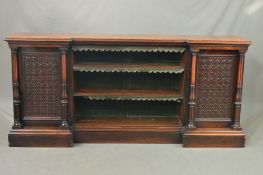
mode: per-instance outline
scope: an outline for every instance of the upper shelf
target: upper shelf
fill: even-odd
[[[73,70],[83,72],[81,71],[88,72],[120,72],[137,73],[135,72],[142,73],[140,72],[147,73],[173,73],[178,74],[176,73],[181,73],[184,71],[184,67],[176,65],[160,64],[139,64],[117,63],[85,63],[83,64],[77,64],[73,66]]]
[[[108,46],[90,45],[87,45],[83,46],[74,46],[72,47],[73,51],[102,51],[121,52],[162,52],[179,53],[183,53],[185,50],[185,48],[181,47],[168,47],[150,46],[112,46],[106,45]]]

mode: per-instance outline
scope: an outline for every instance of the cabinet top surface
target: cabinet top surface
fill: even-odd
[[[5,41],[12,42],[17,42],[15,41],[22,42],[39,41],[39,42],[43,41],[48,42],[77,42],[75,43],[82,42],[99,42],[104,43],[102,42],[131,43],[179,43],[202,44],[207,44],[205,43],[212,44],[244,44],[248,45],[251,44],[251,41],[245,38],[237,36],[210,35],[152,35],[98,35],[76,34],[50,34],[38,33],[40,34],[34,33],[15,33],[17,34],[12,34],[7,37]]]

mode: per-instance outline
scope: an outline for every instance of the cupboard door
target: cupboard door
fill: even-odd
[[[22,98],[22,112],[23,120],[58,120],[60,119],[61,112],[60,108],[61,94],[60,62],[60,55],[58,50],[52,49],[44,49],[38,48],[36,49],[21,49],[20,56],[21,64]]]
[[[197,127],[229,127],[233,118],[234,102],[235,78],[235,66],[236,54],[223,53],[202,53],[197,55],[196,94],[196,114],[195,119]]]

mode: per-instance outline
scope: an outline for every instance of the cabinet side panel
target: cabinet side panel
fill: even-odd
[[[228,55],[206,54],[199,54],[197,61],[197,78],[196,91],[197,95],[196,108],[196,115],[195,119],[198,127],[228,127],[231,123],[233,117],[234,97],[234,90],[235,82],[234,84],[235,66],[235,55]]]
[[[22,112],[24,120],[31,119],[36,119],[40,120],[45,118],[46,119],[59,118],[61,113],[60,108],[61,92],[60,81],[60,65],[59,52],[52,50],[39,50],[41,51],[21,50],[22,70],[22,94],[23,98],[22,105]]]

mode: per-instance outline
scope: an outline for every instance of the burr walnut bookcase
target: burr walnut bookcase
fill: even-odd
[[[14,121],[9,137],[9,146],[72,146],[74,142],[79,143],[182,143],[184,147],[244,147],[245,136],[240,126],[240,116],[244,61],[245,53],[251,42],[243,38],[232,36],[131,36],[118,35],[111,36],[72,34],[14,34],[5,38],[11,48],[12,62]]]

